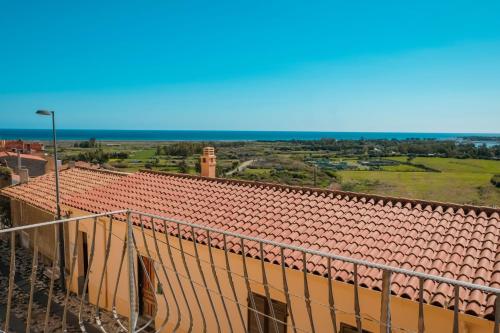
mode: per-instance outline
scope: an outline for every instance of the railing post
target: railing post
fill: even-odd
[[[425,329],[424,314],[423,302],[424,292],[424,280],[423,278],[419,278],[419,304],[418,325],[418,333],[424,333]]]
[[[127,210],[127,242],[129,274],[129,311],[130,309],[129,318],[129,332],[134,332],[137,321],[136,311],[135,278],[135,272],[134,263],[135,259],[134,255],[133,236],[133,228],[131,216],[131,212]]]
[[[456,285],[454,287],[454,306],[453,329],[453,333],[459,333],[460,329],[459,328],[459,287],[460,286]]]
[[[381,305],[380,328],[380,332],[391,333],[391,319],[390,304],[390,300],[391,272],[385,269],[382,273],[382,286]]]
[[[499,293],[495,295],[495,303],[494,307],[495,311],[495,316],[494,333],[500,333],[500,293]]]

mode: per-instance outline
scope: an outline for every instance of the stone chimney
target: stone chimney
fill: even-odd
[[[28,169],[24,168],[20,168],[22,169],[19,169],[19,174],[18,172],[20,179],[20,184],[28,183],[29,179],[29,174]]]
[[[203,148],[203,153],[200,159],[201,169],[201,176],[206,177],[215,178],[216,176],[216,160],[215,151],[213,147],[207,147]]]

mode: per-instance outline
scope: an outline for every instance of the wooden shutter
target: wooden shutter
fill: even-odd
[[[273,300],[272,302],[275,315],[279,322],[277,322],[278,326],[279,333],[286,333],[287,329],[287,308],[286,304],[278,301]],[[274,332],[273,328],[271,327],[272,323],[270,323],[270,327],[269,332]]]
[[[253,308],[252,303],[249,296],[248,305],[249,303],[248,320],[248,333],[260,333],[256,320],[255,313],[257,313],[251,309],[258,311],[257,315],[263,332],[266,332],[266,328],[265,326],[266,322],[265,317],[261,314],[266,314],[266,302],[265,298],[257,294],[253,294],[253,298],[255,303],[255,308]]]
[[[256,309],[259,313],[258,316],[261,326],[263,333],[275,333],[273,323],[271,318],[271,313],[268,302],[267,298],[263,296],[253,293],[253,298],[255,303]],[[279,322],[277,322],[279,333],[286,333],[287,325],[286,327],[287,317],[287,308],[286,304],[275,300],[272,300],[273,309],[276,317]],[[248,333],[259,333],[259,331],[256,320],[252,305],[250,298],[249,297],[248,304],[249,308],[248,315]]]

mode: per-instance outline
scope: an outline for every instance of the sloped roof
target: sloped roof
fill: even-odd
[[[30,159],[34,160],[45,161],[47,160],[40,156],[29,154],[20,154],[20,157],[23,159]],[[18,154],[10,152],[0,151],[0,158],[4,158],[8,157],[12,158],[12,157],[16,158]]]
[[[123,173],[75,167],[66,169],[60,171],[59,177],[60,185],[60,196],[61,204],[66,204],[66,198],[76,195],[84,195],[94,188],[108,185],[127,175]],[[8,187],[0,190],[0,194],[26,202],[37,207],[56,214],[55,195],[55,173],[53,172],[31,179],[28,183]]]
[[[260,238],[413,270],[493,287],[500,289],[500,210],[496,209],[374,196],[356,193],[342,192],[260,183],[143,171],[116,180],[100,187],[96,187],[82,195],[74,195],[65,199],[67,205],[94,213],[125,209],[131,209]],[[460,311],[490,318],[493,314],[494,297],[477,291],[461,291]],[[424,294],[425,302],[444,307],[452,306],[453,291],[451,286],[426,281]],[[396,273],[393,277],[392,292],[398,296],[418,300],[418,280]],[[360,285],[374,289],[381,289],[380,272],[360,267],[358,272]],[[352,265],[333,261],[333,277],[349,283],[352,278]],[[312,258],[306,265],[309,272],[321,275],[327,275],[326,259]],[[286,260],[286,266],[302,269],[302,258],[291,253]],[[281,263],[279,249],[272,249],[265,257],[268,262]],[[259,258],[259,247],[250,244],[246,254]],[[229,242],[230,250],[239,253],[241,244]],[[222,247],[221,242],[214,236],[212,247]],[[206,243],[205,235],[199,235],[197,241]],[[157,230],[163,231],[163,224],[155,224]],[[176,234],[173,224],[168,232]],[[190,240],[190,232],[182,236]]]

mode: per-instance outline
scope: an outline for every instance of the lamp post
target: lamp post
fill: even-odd
[[[35,112],[37,115],[46,116],[52,116],[53,144],[53,149],[55,168],[55,176],[56,198],[56,219],[61,220],[60,198],[59,183],[59,174],[58,165],[57,150],[56,139],[55,116],[55,111],[39,110]],[[58,226],[59,250],[59,258],[60,280],[60,286],[64,292],[66,287],[65,282],[65,254],[64,237],[64,233],[63,224],[59,222]]]

